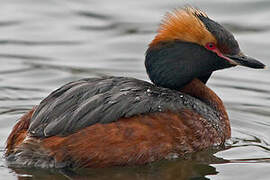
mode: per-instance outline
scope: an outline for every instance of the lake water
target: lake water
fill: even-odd
[[[208,84],[224,101],[230,117],[232,129],[232,139],[228,142],[225,150],[209,150],[197,153],[185,159],[179,159],[172,161],[163,161],[140,167],[124,167],[85,170],[78,173],[50,171],[35,169],[9,169],[5,163],[3,156],[5,141],[12,127],[20,117],[24,113],[37,104],[53,90],[70,81],[88,77],[93,77],[105,75],[130,76],[147,80],[144,64],[144,54],[148,44],[153,38],[164,13],[185,4],[195,5],[208,13],[209,17],[221,23],[234,33],[244,53],[259,59],[266,64],[270,65],[270,0],[231,0],[215,1],[211,0],[189,1],[172,0],[168,1],[158,0],[139,1],[129,0],[45,0],[1,0],[0,5],[0,150],[0,179],[10,180],[15,179],[123,179],[153,179],[158,180],[168,179],[172,180],[181,179],[230,179],[245,180],[249,179],[264,180],[270,179],[270,70],[257,70],[240,67],[219,71],[214,73]]]

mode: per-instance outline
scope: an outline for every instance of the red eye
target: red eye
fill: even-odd
[[[206,44],[206,48],[210,50],[212,50],[216,49],[216,47],[215,43],[210,42]]]

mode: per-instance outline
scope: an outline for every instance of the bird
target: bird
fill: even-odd
[[[240,49],[239,45],[233,34],[220,24],[209,17],[201,10],[190,6],[186,6],[167,13],[160,25],[156,35],[150,43],[145,54],[145,66],[150,82],[130,77],[120,77],[108,76],[82,79],[68,83],[57,89],[50,94],[31,110],[22,116],[13,128],[6,142],[5,154],[6,160],[10,166],[17,165],[25,167],[54,168],[99,168],[117,166],[142,165],[165,159],[177,158],[215,146],[222,146],[231,136],[230,122],[223,101],[206,84],[213,72],[219,70],[239,65],[262,70],[266,66],[258,60],[245,55]]]

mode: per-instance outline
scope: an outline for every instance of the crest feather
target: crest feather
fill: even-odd
[[[188,6],[188,7],[177,9],[172,12],[167,13],[162,21],[162,22],[158,30],[158,33],[155,38],[150,45],[151,46],[152,46],[160,42],[166,42],[176,40],[180,40],[182,41],[196,43],[204,46],[207,42],[212,42],[216,43],[216,40],[214,36],[207,29],[204,24],[199,18],[200,16],[209,17],[202,11]]]
[[[182,9],[189,13],[193,13],[191,14],[198,16],[203,16],[208,18],[207,14],[199,9],[191,7],[192,6],[187,6],[184,8]]]

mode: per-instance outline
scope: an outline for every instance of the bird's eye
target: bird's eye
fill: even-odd
[[[210,42],[206,44],[206,48],[210,50],[212,50],[216,49],[216,47],[215,43]]]

